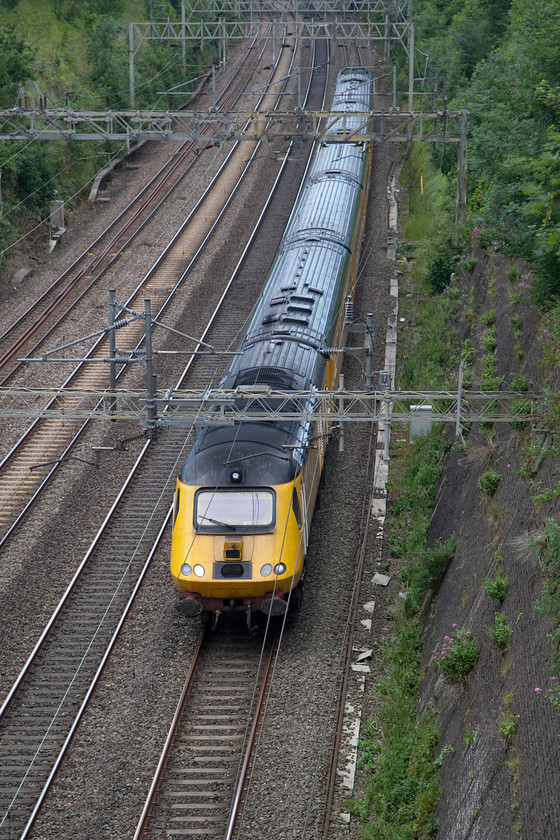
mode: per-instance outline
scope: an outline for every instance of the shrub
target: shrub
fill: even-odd
[[[512,742],[518,722],[518,717],[513,715],[507,710],[502,716],[499,726],[500,733],[504,738],[508,744]]]
[[[495,327],[491,327],[484,334],[481,339],[481,345],[484,351],[489,353],[493,353],[496,349],[497,345],[497,341]]]
[[[473,668],[477,660],[479,653],[471,631],[458,631],[454,630],[454,636],[444,636],[441,651],[436,656],[437,666],[447,682],[455,682],[466,676]]]
[[[493,470],[489,470],[480,477],[478,484],[479,489],[489,497],[493,497],[497,489],[501,479],[500,475]]]
[[[518,283],[521,278],[521,272],[520,268],[516,265],[510,265],[506,270],[506,276],[508,280],[512,283]]]
[[[505,616],[501,613],[496,613],[494,627],[490,630],[495,644],[501,651],[505,651],[509,645],[513,631],[508,624]]]
[[[490,309],[481,316],[482,323],[488,326],[492,326],[495,322],[496,318],[496,314],[495,309]]]
[[[449,237],[442,242],[436,244],[434,255],[430,260],[427,267],[427,274],[426,278],[433,291],[438,293],[442,292],[449,283],[451,275],[455,270],[457,266],[458,258],[456,250],[456,245],[452,237]]]
[[[498,571],[494,580],[487,578],[484,580],[483,587],[485,592],[492,598],[500,603],[502,603],[506,596],[509,580],[509,576],[504,576],[502,572]]]
[[[523,392],[528,390],[528,382],[525,376],[520,373],[516,373],[512,380],[510,384],[511,390],[516,391],[523,391]]]
[[[474,256],[468,256],[463,259],[460,264],[460,268],[462,268],[465,272],[469,273],[473,270],[477,263],[477,258]]]
[[[512,401],[510,410],[513,415],[520,414],[528,414],[531,412],[532,406],[530,401],[525,399],[520,399]],[[526,423],[525,421],[519,420],[514,420],[509,422],[512,429],[522,430]]]

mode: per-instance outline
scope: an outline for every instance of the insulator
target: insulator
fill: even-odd
[[[353,300],[349,294],[345,303],[345,322],[349,322],[353,320]]]

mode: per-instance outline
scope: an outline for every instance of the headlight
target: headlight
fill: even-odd
[[[267,563],[261,567],[260,572],[261,576],[266,577],[264,576],[269,576],[272,572],[272,565]]]
[[[279,563],[274,566],[274,571],[275,575],[281,575],[285,573],[286,571],[286,565],[283,563]]]
[[[197,577],[203,577],[205,573],[205,570],[203,566],[199,564],[196,564],[193,569],[194,573]]]
[[[185,576],[188,576],[192,574],[192,567],[188,563],[184,563],[181,567],[180,573]]]

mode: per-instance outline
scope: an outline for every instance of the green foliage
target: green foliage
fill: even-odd
[[[513,715],[508,710],[502,714],[499,726],[499,732],[509,745],[511,743],[515,734],[519,718]]]
[[[4,108],[13,107],[16,103],[17,95],[20,87],[26,80],[35,77],[35,72],[33,65],[33,52],[30,45],[12,23],[0,27],[0,105]]]
[[[405,566],[401,571],[400,575],[402,583],[406,586],[406,596],[404,600],[405,615],[415,616],[420,608],[423,597],[427,589],[437,590],[448,566],[453,558],[456,547],[456,540],[454,536],[445,541],[439,541],[432,547],[423,546],[417,553],[416,559]]]
[[[482,323],[488,326],[494,325],[496,318],[496,313],[494,308],[493,308],[482,314],[481,319]],[[495,333],[494,336],[495,338]]]
[[[419,40],[430,56],[432,65],[445,68],[452,88],[462,79],[470,77],[477,63],[490,53],[502,34],[507,21],[507,11],[510,4],[509,0],[489,0],[483,3],[466,0],[455,0],[449,3],[444,3],[439,0],[420,0],[415,8],[415,23]]]
[[[511,390],[524,392],[528,390],[528,382],[525,376],[519,372],[514,375],[511,381],[510,386]]]
[[[536,605],[537,613],[546,615],[551,620],[552,628],[548,636],[553,648],[553,661],[556,667],[560,667],[560,524],[553,519],[549,517],[540,536],[532,542],[540,567],[543,582],[542,593]]]
[[[480,478],[478,484],[479,489],[488,496],[490,497],[494,496],[500,482],[501,476],[493,470],[487,470]]]
[[[529,414],[532,408],[530,400],[519,399],[512,401],[510,410],[513,415],[518,414]],[[510,423],[511,428],[521,431],[527,425],[526,421],[511,420]]]
[[[495,644],[501,651],[505,651],[509,645],[513,631],[509,625],[505,616],[501,613],[496,613],[495,618],[494,625],[491,629],[491,634]]]
[[[57,18],[66,21],[72,21],[78,17],[88,13],[101,14],[111,14],[115,16],[119,15],[123,10],[124,5],[123,0],[53,0],[54,12]]]
[[[442,749],[437,759],[435,760],[434,765],[435,769],[438,771],[440,770],[443,764],[446,755],[454,755],[454,749],[451,744],[446,744]]]
[[[513,284],[518,283],[521,278],[521,272],[520,268],[516,265],[510,265],[506,270],[506,276],[509,281]]]
[[[471,726],[467,725],[465,729],[465,732],[463,737],[463,741],[468,750],[474,741],[474,732]]]
[[[128,104],[129,89],[128,68],[127,64],[128,56],[128,46],[124,31],[117,20],[109,17],[102,17],[97,20],[87,38],[86,56],[89,68],[89,82],[104,106],[121,107]]]
[[[453,625],[452,636],[445,635],[440,652],[435,653],[436,664],[447,682],[457,682],[471,672],[475,665],[479,654],[473,635],[471,631],[461,631],[456,629],[456,625]]]
[[[474,269],[478,262],[475,256],[471,255],[461,260],[460,264],[460,268],[462,268],[465,272],[470,273]]]
[[[509,582],[509,576],[504,576],[500,569],[498,571],[494,579],[486,578],[483,583],[483,589],[489,596],[500,603],[504,601],[507,593],[507,589]]]
[[[384,674],[378,686],[380,710],[379,717],[382,733],[370,746],[376,757],[374,770],[364,799],[356,805],[355,809],[365,823],[363,837],[372,840],[389,840],[393,838],[432,838],[436,827],[434,813],[440,793],[437,783],[437,761],[435,754],[438,738],[434,716],[430,712],[417,717],[416,708],[418,697],[418,671],[421,654],[422,628],[416,620],[401,618],[397,620],[396,638],[383,647],[380,665]]]
[[[487,329],[483,335],[481,339],[481,346],[485,353],[492,353],[496,350],[497,344],[496,328],[493,326]]]
[[[459,260],[457,243],[452,235],[437,243],[434,254],[428,262],[427,271],[427,281],[434,292],[440,293],[449,285],[451,274],[456,270]]]
[[[560,358],[560,302],[558,302],[547,308],[543,315],[542,336],[544,355],[545,360],[549,365],[554,366],[558,365]]]
[[[469,115],[469,189],[471,193],[472,222],[478,232],[475,240],[478,245],[516,257],[524,256],[536,270],[532,284],[533,299],[541,303],[560,292],[560,66],[557,46],[560,41],[560,23],[556,0],[535,0],[530,4],[517,0],[498,0],[484,3],[479,0],[454,0],[448,4],[437,0],[418,0],[415,6],[416,43],[430,58],[430,65],[447,74],[448,89],[455,107],[467,108]],[[451,173],[454,169],[449,152],[438,149],[439,161],[443,171]],[[440,258],[434,266],[434,281],[437,285],[440,271],[447,271],[445,262]]]

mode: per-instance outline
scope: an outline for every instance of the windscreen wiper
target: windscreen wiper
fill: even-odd
[[[232,525],[233,524],[226,523],[216,519],[203,515],[199,518],[209,521],[214,524],[227,528],[234,531],[236,530],[236,526]]]

